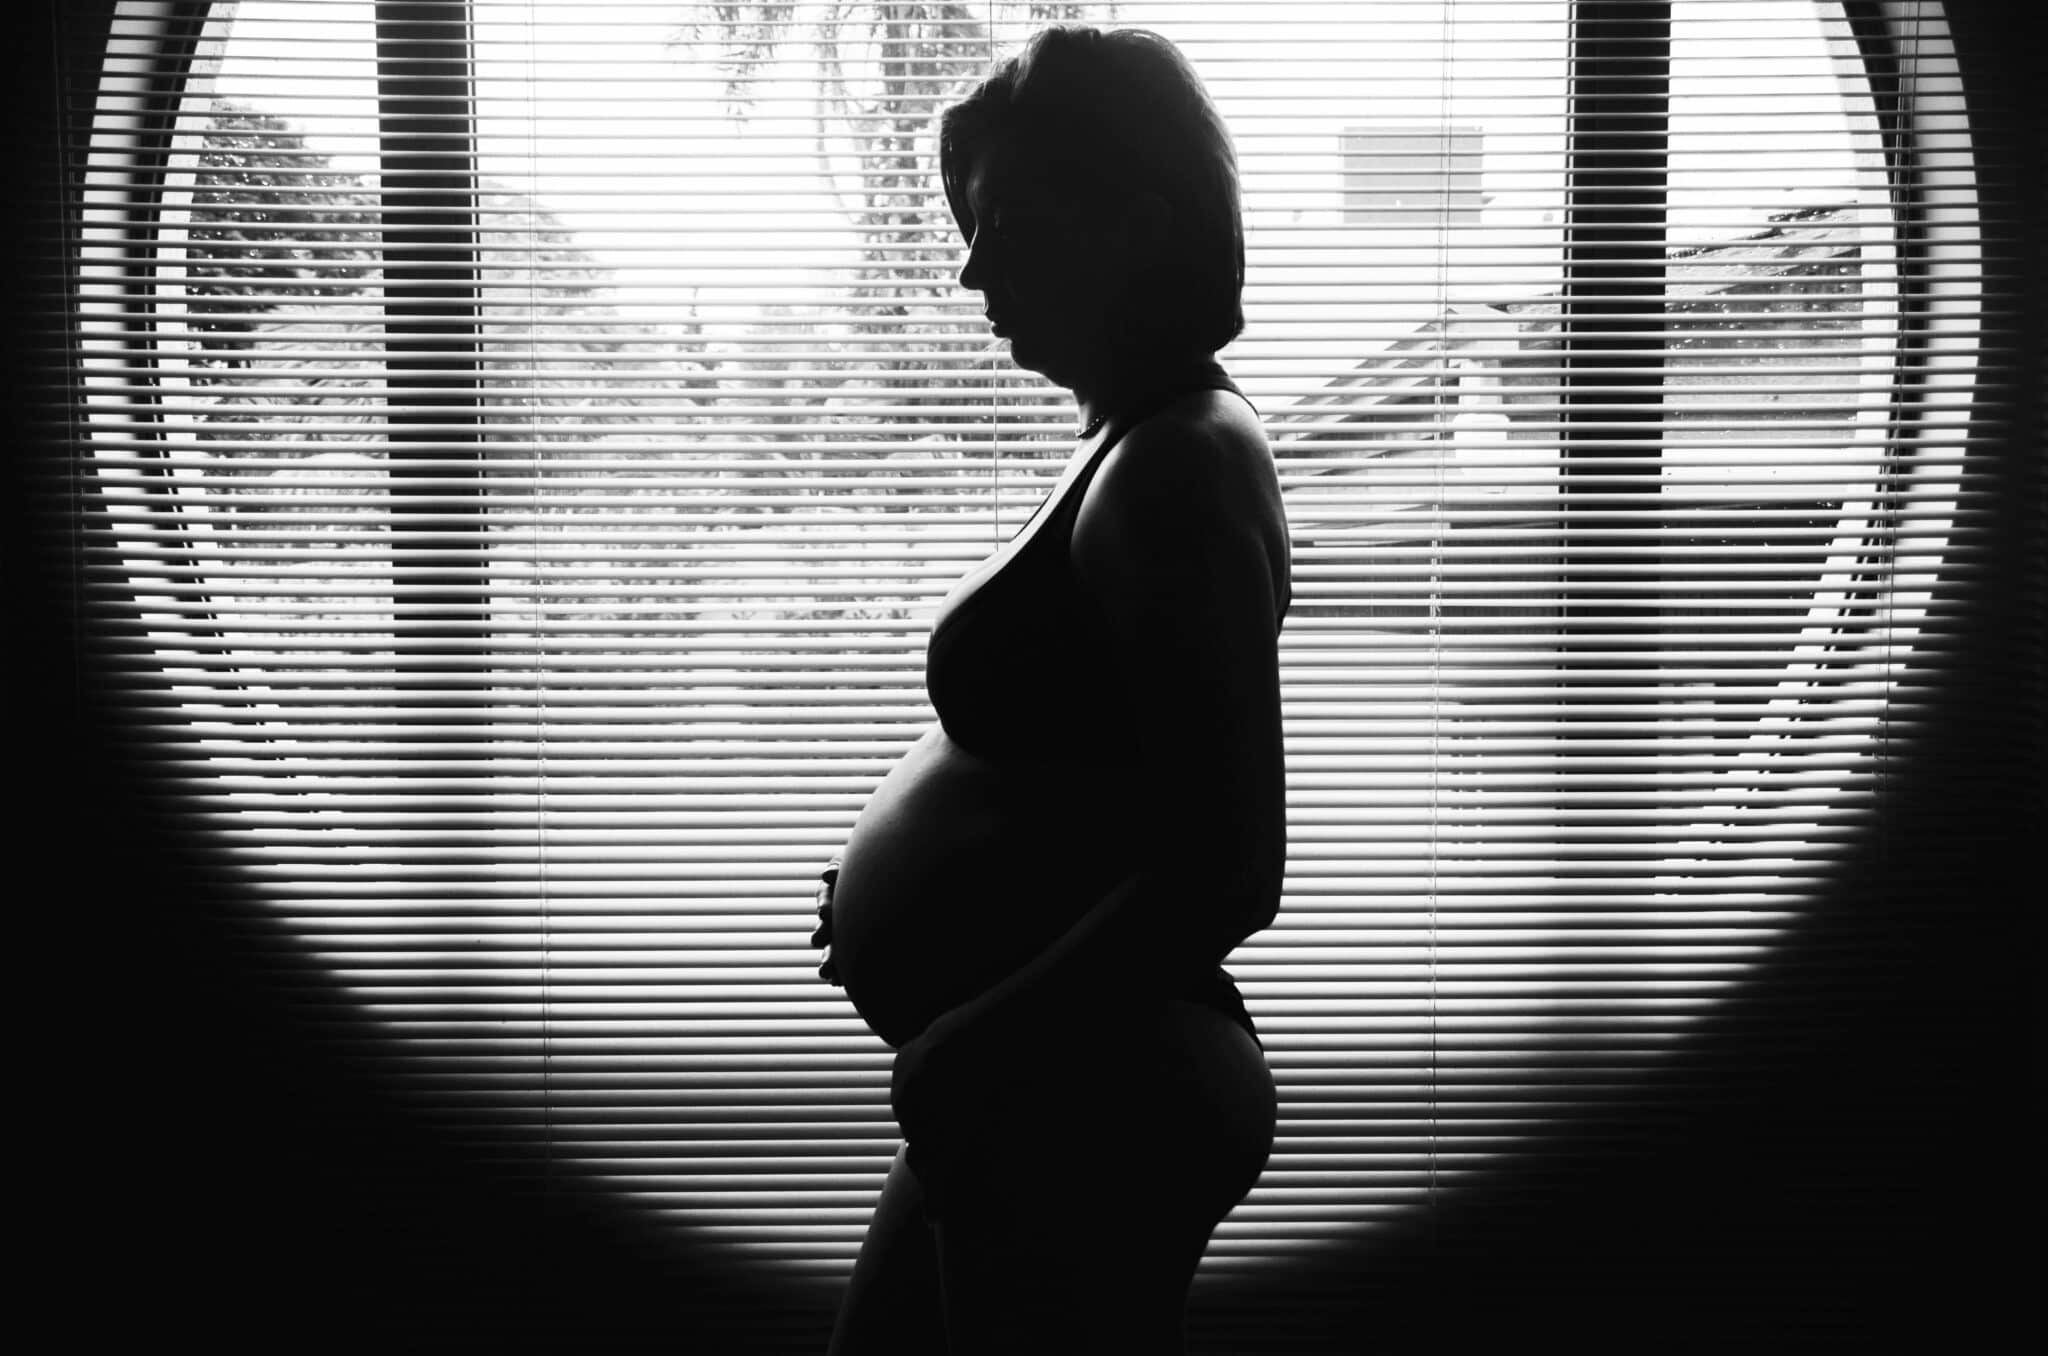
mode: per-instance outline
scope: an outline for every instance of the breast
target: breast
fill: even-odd
[[[846,844],[833,903],[833,955],[850,1000],[878,1036],[900,1046],[941,1013],[976,996],[1045,948],[1131,871],[1132,844],[1113,819],[1113,808],[1128,782],[1095,768],[997,762],[968,753],[935,724],[895,765],[863,809]]]

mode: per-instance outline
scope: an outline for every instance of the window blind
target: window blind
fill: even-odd
[[[985,340],[935,179],[931,114],[1043,20],[1152,26],[1187,50],[1235,131],[1246,188],[1248,332],[1224,357],[1267,421],[1295,536],[1296,604],[1283,638],[1292,854],[1282,916],[1232,958],[1280,1080],[1281,1133],[1268,1173],[1211,1244],[1204,1285],[1282,1264],[1424,1210],[1533,1132],[1618,1097],[1654,1103],[1690,1033],[1807,910],[1932,692],[1942,638],[1927,599],[1971,560],[1970,405],[1981,300],[1967,134],[1958,109],[1912,103],[1871,26],[1808,0],[1460,0],[1392,6],[1261,3],[742,5],[245,1],[121,10],[95,107],[82,245],[85,450],[96,511],[78,545],[89,588],[136,609],[116,661],[134,710],[297,945],[269,962],[338,978],[350,1000],[330,1015],[451,1131],[538,1174],[568,1170],[800,1284],[844,1277],[892,1150],[886,1051],[813,973],[811,891],[868,792],[931,716],[920,682],[924,631],[944,589],[1028,517],[1072,445],[1070,407]]]

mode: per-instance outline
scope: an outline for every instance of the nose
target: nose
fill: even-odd
[[[992,274],[993,270],[989,257],[991,251],[986,243],[987,233],[978,229],[969,242],[968,253],[958,276],[959,285],[965,289],[986,293],[992,290],[993,282]]]

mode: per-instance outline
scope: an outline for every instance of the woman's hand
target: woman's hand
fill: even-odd
[[[948,1108],[973,1108],[978,1115],[998,1114],[996,1104],[1015,1088],[1017,1071],[1012,1064],[1025,1043],[1065,1040],[1078,1012],[1067,1003],[1049,1012],[1041,1001],[1024,1000],[992,1005],[986,994],[941,1015],[896,1051],[891,1070],[890,1108],[908,1137],[930,1123],[935,1092]]]
[[[1043,1085],[1043,1075],[1032,1067],[1058,1057],[1061,1044],[1085,1037],[1095,1019],[1078,1013],[1064,996],[1059,1007],[1051,1011],[1029,1000],[991,1007],[984,996],[947,1011],[898,1049],[891,1067],[890,1108],[907,1143],[911,1166],[930,1188],[947,1176],[956,1156],[995,1133],[1019,1115],[1020,1100],[1034,1096],[1026,1087]]]
[[[956,1038],[962,1025],[956,1010],[937,1019],[911,1040],[897,1050],[891,1069],[890,1101],[892,1112],[907,1136],[911,1134],[913,1125],[922,1123],[928,1107],[924,1097],[935,1074],[942,1083],[945,1078],[945,1068],[960,1052]]]
[[[906,1142],[911,1167],[932,1191],[948,1173],[951,1155],[959,1150],[965,1126],[958,1122],[964,1113],[971,1119],[993,1112],[982,1092],[963,1087],[958,1060],[973,1057],[974,1034],[958,1008],[940,1017],[898,1049],[891,1070],[890,1107]],[[941,1126],[940,1120],[951,1115],[954,1124]]]
[[[821,948],[823,952],[818,970],[820,977],[836,987],[843,987],[843,982],[831,957],[832,927],[831,911],[841,858],[834,857],[821,874],[821,884],[817,894],[816,912],[819,922],[809,939],[811,944]]]

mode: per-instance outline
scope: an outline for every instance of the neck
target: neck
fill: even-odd
[[[1071,387],[1077,405],[1080,427],[1091,429],[1123,412],[1178,387],[1192,386],[1199,380],[1220,374],[1222,370],[1212,355],[1205,354],[1164,363],[1134,367]]]

